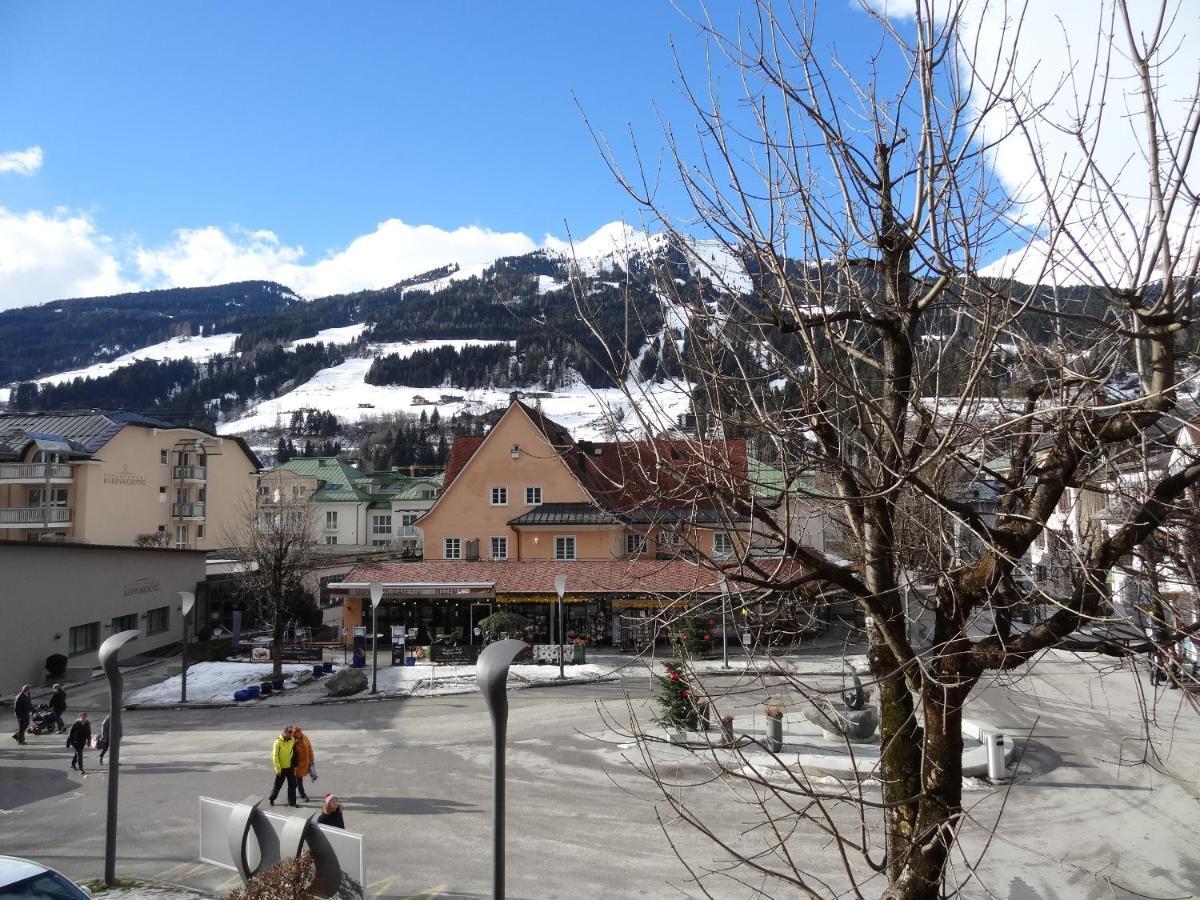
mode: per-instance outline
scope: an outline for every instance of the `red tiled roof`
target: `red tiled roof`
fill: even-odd
[[[450,485],[484,440],[484,436],[456,436],[452,442],[450,455],[443,479],[443,493]]]
[[[566,573],[568,593],[606,593],[683,594],[698,592],[707,594],[719,592],[719,575],[685,560],[656,561],[652,560],[578,560],[566,562],[550,560],[511,561],[457,561],[429,560],[415,563],[393,562],[366,562],[355,566],[343,579],[344,583],[363,584],[378,582],[388,585],[418,583],[493,582],[498,594],[522,593],[555,594],[554,577]]]

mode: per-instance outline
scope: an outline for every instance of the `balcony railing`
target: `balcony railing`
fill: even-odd
[[[193,481],[202,481],[206,480],[206,467],[198,465],[175,465],[173,472],[174,480]]]
[[[71,480],[73,476],[71,466],[63,464],[45,463],[1,463],[0,468],[0,481],[19,482],[41,482],[47,479]]]
[[[0,509],[0,527],[39,527],[45,525],[61,525],[71,522],[71,507],[53,506],[48,508],[40,507],[29,507],[7,508]]]
[[[172,505],[172,516],[176,518],[203,518],[205,515],[205,503],[176,503]]]
[[[393,536],[400,538],[415,538],[420,536],[417,527],[413,525],[401,525],[393,527]]]

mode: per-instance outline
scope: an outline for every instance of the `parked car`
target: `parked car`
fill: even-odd
[[[91,896],[82,888],[55,870],[34,861],[16,857],[0,855],[0,898],[21,898],[25,900],[91,900]]]

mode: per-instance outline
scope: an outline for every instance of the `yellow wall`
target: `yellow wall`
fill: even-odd
[[[517,559],[517,534],[505,523],[535,508],[524,504],[525,486],[541,485],[543,503],[574,503],[587,501],[588,497],[542,434],[519,407],[513,405],[497,424],[430,513],[417,523],[424,534],[425,558],[443,559],[443,537],[462,537],[464,558],[466,541],[478,538],[480,559],[490,557],[490,537],[506,536],[509,541],[509,559]],[[491,506],[492,486],[508,487],[507,506]],[[522,448],[517,459],[510,455],[514,443]],[[582,540],[583,534],[565,529],[554,534],[575,534]],[[522,554],[527,546],[532,547],[531,537],[522,542]],[[548,548],[552,557],[554,544],[551,537]]]
[[[89,543],[106,544],[133,544],[139,535],[156,533],[160,525],[166,527],[168,548],[175,546],[175,522],[170,515],[178,484],[172,477],[176,443],[201,436],[190,429],[161,430],[128,425],[96,453],[97,459],[77,468],[76,539]],[[207,482],[187,484],[190,502],[198,502],[198,488],[205,487],[205,520],[188,521],[190,547],[198,550],[226,546],[228,536],[237,533],[246,506],[253,510],[256,477],[253,464],[235,441],[209,438],[206,443]],[[204,524],[204,538],[196,537],[198,524]],[[168,463],[160,462],[162,449],[168,451]],[[193,451],[191,464],[198,464],[198,458]],[[159,492],[165,486],[165,497]]]

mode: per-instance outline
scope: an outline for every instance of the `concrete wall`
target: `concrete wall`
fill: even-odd
[[[195,591],[197,583],[205,579],[205,554],[201,552],[45,543],[35,544],[0,543],[0,676],[0,691],[9,699],[23,683],[41,684],[45,677],[45,657],[57,653],[69,656],[68,667],[93,667],[99,664],[95,650],[73,656],[69,653],[71,628],[99,621],[99,643],[109,636],[112,618],[135,613],[142,636],[124,651],[128,657],[179,641],[182,631],[177,591]],[[155,635],[146,634],[146,611],[163,607],[168,607],[167,630]]]

